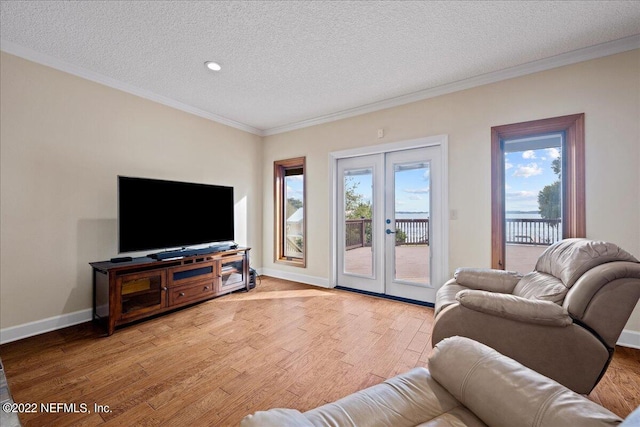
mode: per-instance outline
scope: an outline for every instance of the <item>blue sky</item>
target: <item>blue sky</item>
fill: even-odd
[[[303,190],[304,180],[303,175],[292,175],[285,178],[286,192],[286,198],[294,198],[300,200],[304,202],[303,195],[304,195]]]
[[[507,211],[538,211],[538,204],[537,199],[539,191],[545,186],[554,182],[557,178],[551,167],[552,161],[559,156],[559,150],[555,147],[542,149],[505,153],[505,202]],[[429,212],[429,196],[430,182],[429,171],[428,167],[405,170],[396,172],[396,212]],[[371,201],[372,196],[371,181],[371,175],[353,175],[348,178],[357,184],[357,191],[363,195],[364,200]],[[303,181],[302,176],[289,176],[287,180],[287,196],[302,200],[303,188]]]
[[[395,212],[429,212],[430,200],[430,183],[429,166],[395,172]]]
[[[396,172],[396,211],[417,212],[429,212],[429,190],[430,184],[428,167],[423,168],[411,169]],[[371,202],[372,196],[372,175],[353,175],[348,178],[357,184],[357,192],[363,195],[363,200]],[[292,197],[303,201],[303,177],[299,175],[286,177],[287,194],[287,198]]]
[[[557,178],[551,167],[552,161],[559,156],[560,152],[557,148],[545,148],[543,149],[506,153],[505,156],[505,207],[506,211],[538,211],[538,204],[537,199],[539,191],[545,186],[554,182]]]

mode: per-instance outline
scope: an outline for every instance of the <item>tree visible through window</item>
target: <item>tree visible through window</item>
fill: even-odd
[[[540,190],[537,197],[538,199],[539,214],[544,219],[561,219],[561,160],[559,156],[552,161],[551,168],[558,178],[551,184],[546,185],[542,190]]]
[[[306,258],[305,193],[305,157],[291,159],[274,162],[274,172],[275,182],[274,193],[276,210],[275,215],[275,245],[275,262],[282,262],[304,267]]]

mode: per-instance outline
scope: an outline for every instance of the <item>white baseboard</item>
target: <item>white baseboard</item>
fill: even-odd
[[[295,273],[288,272],[277,270],[262,268],[259,274],[263,274],[268,276],[281,279],[294,281],[306,284],[309,284],[325,288],[329,288],[329,279]]]
[[[618,340],[617,345],[631,348],[640,349],[640,332],[628,330],[623,330]]]
[[[92,309],[87,309],[31,322],[16,326],[0,329],[0,344],[4,344],[25,338],[60,329],[93,320],[92,319]]]

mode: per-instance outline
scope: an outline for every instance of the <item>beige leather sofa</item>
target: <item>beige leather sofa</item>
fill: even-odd
[[[626,251],[611,243],[582,239],[566,239],[547,248],[539,258],[534,271],[522,276],[518,273],[486,269],[459,269],[452,280],[448,281],[437,293],[432,340],[434,345],[448,336],[465,336],[485,344],[581,394],[588,394],[602,377],[613,355],[616,343],[640,296],[640,262]]]
[[[622,420],[606,409],[578,394],[482,344],[464,337],[452,337],[439,342],[430,355],[428,369],[416,368],[372,387],[360,391],[334,402],[303,413],[292,409],[273,409],[249,415],[242,420],[241,427],[312,427],[326,426],[343,427],[483,426],[582,427],[636,425],[630,418],[621,425]]]

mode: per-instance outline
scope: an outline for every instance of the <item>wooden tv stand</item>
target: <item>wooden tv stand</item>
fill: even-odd
[[[116,327],[188,305],[206,300],[244,288],[249,291],[249,248],[239,248],[207,254],[183,257],[175,259],[156,260],[148,257],[134,258],[130,261],[114,263],[109,261],[94,262],[90,263],[93,270],[93,319],[104,324],[109,335],[113,334]]]

